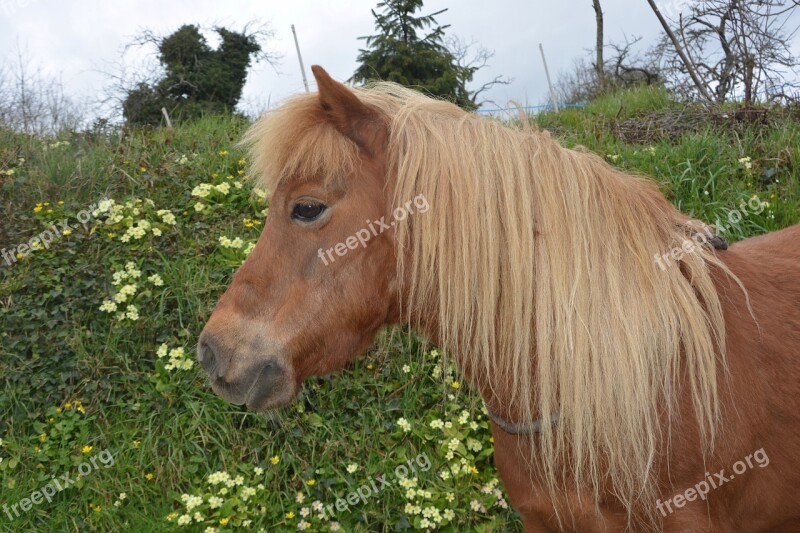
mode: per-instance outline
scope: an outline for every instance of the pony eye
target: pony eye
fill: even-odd
[[[304,222],[310,222],[318,219],[327,208],[324,204],[308,201],[304,201],[295,205],[292,212],[291,217],[296,220]]]

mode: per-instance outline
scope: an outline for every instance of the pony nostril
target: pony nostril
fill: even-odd
[[[198,344],[198,349],[197,354],[198,360],[206,371],[213,376],[213,372],[217,364],[217,358],[212,348],[205,340],[201,340]]]

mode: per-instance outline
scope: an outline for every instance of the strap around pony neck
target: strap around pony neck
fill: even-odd
[[[490,418],[494,423],[506,433],[517,436],[528,436],[540,433],[542,426],[541,420],[536,420],[529,424],[524,424],[511,421],[504,419],[496,413],[487,405],[487,411]],[[557,423],[559,416],[557,415],[552,415],[550,423],[553,424]]]

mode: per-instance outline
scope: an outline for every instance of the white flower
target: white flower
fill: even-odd
[[[175,225],[176,221],[175,216],[168,210],[160,210],[156,212],[162,219],[163,222],[170,225]]]
[[[220,507],[223,505],[224,501],[223,499],[218,497],[219,496],[211,496],[208,500],[209,506],[211,509],[215,509]]]
[[[163,343],[158,349],[156,353],[159,358],[162,358],[167,355],[168,349],[167,343]]]
[[[355,473],[358,469],[358,465],[354,464],[348,464],[346,468],[347,472],[353,474],[351,473]]]
[[[129,305],[127,306],[126,317],[129,319],[134,321],[139,319],[140,316],[137,307],[133,305]]]
[[[411,426],[409,422],[404,418],[400,417],[397,421],[397,425],[405,432],[410,432],[411,430]]]
[[[213,187],[216,189],[216,190],[224,195],[227,195],[230,191],[230,186],[229,184],[224,182],[219,184]]]
[[[107,299],[106,298],[101,306],[100,306],[99,310],[111,313],[116,311],[117,309],[117,304]]]
[[[181,515],[176,522],[180,525],[185,525],[190,523],[191,521],[191,517],[187,514],[183,514],[185,515]]]
[[[229,478],[229,476],[226,472],[220,471],[213,473],[209,475],[208,484],[215,485],[226,482]]]
[[[196,212],[198,212],[203,211],[203,210],[205,207],[204,203],[198,202],[194,204],[194,208]]]
[[[153,285],[158,286],[163,286],[163,281],[161,277],[157,274],[153,274],[147,278]]]
[[[429,426],[434,429],[439,429],[443,428],[444,424],[442,420],[440,419],[436,419],[431,422],[430,422]]]
[[[409,365],[405,364],[407,365],[403,365],[402,370],[405,373],[409,373],[411,369]]]
[[[202,504],[203,500],[201,497],[193,495],[184,495],[182,496],[187,496],[184,500],[186,507],[187,512]]]
[[[192,196],[203,198],[208,196],[213,187],[211,184],[203,183],[194,188],[192,191]]]

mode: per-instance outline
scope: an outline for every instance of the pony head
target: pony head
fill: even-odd
[[[390,233],[384,231],[392,211],[387,208],[385,148],[388,122],[379,110],[361,101],[352,90],[332,79],[321,67],[312,67],[320,93],[299,96],[254,124],[244,141],[251,145],[251,161],[258,181],[273,190],[266,222],[257,244],[220,299],[198,341],[198,359],[209,374],[213,390],[227,401],[259,411],[282,406],[294,399],[304,378],[334,371],[367,348],[382,325],[398,320],[395,252]]]

